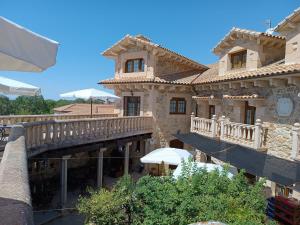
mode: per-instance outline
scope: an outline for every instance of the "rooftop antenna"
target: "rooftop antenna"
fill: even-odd
[[[265,22],[265,24],[267,27],[266,31],[264,32],[271,35],[274,33],[274,28],[272,28],[272,23],[271,19],[267,19]]]
[[[272,23],[271,19],[267,19],[265,22],[265,25],[267,26],[267,30],[268,29],[272,28]]]

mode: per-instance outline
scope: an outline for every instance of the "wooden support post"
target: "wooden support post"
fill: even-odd
[[[65,156],[63,156],[61,160],[61,207],[62,209],[65,208],[67,200],[67,181],[68,163],[68,158],[69,160],[71,156],[69,155]]]
[[[99,152],[98,150],[97,165],[97,188],[102,188],[103,184],[103,152],[106,151],[106,148],[100,148]]]
[[[125,147],[125,153],[124,168],[124,175],[128,175],[129,173],[129,153],[130,147],[132,144],[132,142],[128,142]]]

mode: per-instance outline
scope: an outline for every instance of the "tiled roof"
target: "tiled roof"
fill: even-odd
[[[76,104],[71,104],[55,108],[54,107],[54,112],[59,113],[77,115],[81,115],[90,114],[90,104],[78,103],[74,103]],[[115,105],[111,104],[93,104],[93,114],[110,114],[114,113]]]
[[[174,56],[183,59],[181,60],[185,60],[191,63],[190,66],[193,67],[205,69],[207,69],[207,67],[206,66],[195,61],[180,54],[173,51],[158,44],[151,42],[150,39],[143,37],[142,35],[132,36],[128,34],[126,36],[116,43],[109,48],[102,52],[102,55],[107,56],[109,56],[111,51],[112,50],[123,44],[128,40],[135,41],[144,45],[149,46],[155,49],[161,50],[170,54],[174,55]]]
[[[233,27],[225,36],[221,41],[217,43],[217,44],[213,49],[212,51],[217,54],[219,49],[221,48],[224,42],[231,42],[233,38],[233,35],[240,34],[246,35],[249,36],[256,38],[262,37],[267,38],[271,40],[279,40],[284,41],[285,39],[285,37],[276,35],[274,35],[262,32],[255,31]],[[242,39],[239,37],[239,38],[235,37],[238,39]]]
[[[237,71],[228,72],[224,75],[220,76],[218,74],[218,63],[211,65],[211,68],[203,73],[198,75],[198,77],[191,83],[196,84],[204,84],[221,82],[239,80],[255,78],[267,77],[270,76],[281,75],[291,73],[300,72],[300,64],[276,64],[276,63],[266,66],[257,69],[252,71],[244,71],[246,70],[240,71],[241,70]]]
[[[192,70],[188,71],[177,73],[170,74],[152,78],[147,78],[146,76],[142,77],[143,76],[134,77],[114,78],[100,81],[99,84],[112,84],[133,83],[150,83],[171,84],[177,84],[184,85],[192,83],[192,81],[198,77],[199,71],[200,70]]]
[[[249,100],[251,99],[262,100],[265,98],[260,96],[256,95],[258,94],[253,94],[251,95],[240,95],[236,96],[228,95],[223,95],[224,100],[225,99],[238,100],[242,99],[243,100]]]
[[[279,31],[286,25],[290,22],[295,22],[296,19],[298,23],[300,19],[300,7],[295,10],[283,20],[279,23],[278,24],[275,28],[275,31]]]
[[[209,96],[195,96],[191,97],[194,99],[201,100],[208,100],[217,99],[213,96],[215,95],[211,95]]]

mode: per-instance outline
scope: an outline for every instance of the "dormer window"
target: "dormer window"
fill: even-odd
[[[246,66],[246,62],[247,52],[245,49],[244,51],[240,51],[235,53],[233,53],[230,55],[231,59],[231,69],[238,69],[245,68]]]
[[[138,59],[131,59],[126,61],[125,66],[125,72],[127,73],[140,72],[144,72],[144,59],[140,58]]]

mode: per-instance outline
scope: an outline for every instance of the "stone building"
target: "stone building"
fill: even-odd
[[[127,35],[111,47],[103,52],[104,56],[115,60],[115,73],[114,78],[101,81],[103,85],[114,90],[121,100],[118,106],[120,116],[131,116],[146,115],[153,116],[155,131],[153,135],[152,148],[166,146],[190,148],[190,146],[180,141],[172,135],[178,132],[183,133],[191,132],[230,143],[238,144],[272,156],[291,161],[299,160],[300,98],[300,7],[277,25],[274,33],[253,31],[234,27],[213,49],[213,53],[220,57],[216,63],[209,65],[203,65],[172,51],[152,42],[147,38],[141,35],[133,36]],[[210,156],[201,152],[201,159],[210,159]],[[268,183],[275,193],[276,183]],[[299,189],[295,185],[290,189]],[[293,197],[298,197],[296,190]],[[192,111],[194,115],[190,117]]]

